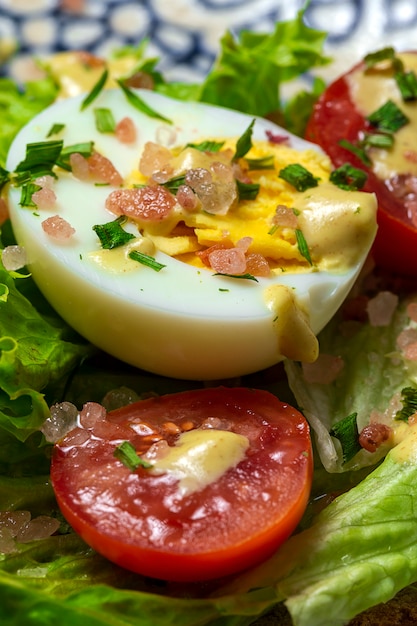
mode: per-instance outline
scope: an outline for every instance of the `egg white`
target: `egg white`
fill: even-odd
[[[197,269],[157,251],[154,258],[167,266],[159,272],[140,265],[134,270],[120,273],[109,272],[89,259],[89,254],[100,247],[93,226],[115,218],[103,208],[111,188],[77,180],[70,175],[59,177],[54,186],[59,205],[51,211],[20,207],[20,189],[9,186],[10,215],[18,242],[25,247],[30,270],[38,286],[59,314],[77,331],[98,347],[120,359],[145,370],[169,377],[202,380],[229,378],[260,370],[276,363],[284,358],[277,341],[274,320],[277,314],[266,306],[264,292],[273,283],[289,285],[300,304],[309,314],[309,323],[314,333],[318,333],[334,314],[350,289],[369,250],[364,248],[359,262],[344,273],[317,272],[292,274],[254,281],[214,276],[212,271]],[[66,145],[93,140],[98,151],[109,158],[124,178],[137,168],[145,141],[157,141],[163,128],[176,133],[176,144],[200,141],[202,137],[240,137],[253,117],[214,106],[173,100],[149,91],[138,91],[140,97],[156,110],[174,122],[172,126],[143,114],[129,104],[120,89],[102,91],[96,101],[85,110],[80,111],[81,97],[59,101],[34,118],[17,136],[9,152],[7,167],[11,172],[24,159],[27,143],[45,141],[53,124],[66,124],[62,136]],[[113,135],[99,133],[95,127],[94,107],[110,108],[117,121],[126,116],[133,118],[138,131],[136,143],[129,145],[120,143]],[[45,218],[58,213],[76,229],[75,235],[67,242],[56,242],[43,232],[41,224]],[[253,138],[265,139],[265,130],[287,135],[286,131],[263,119],[256,119]],[[291,146],[301,150],[313,147],[310,143],[291,136]],[[125,228],[137,236],[137,229],[131,224]]]

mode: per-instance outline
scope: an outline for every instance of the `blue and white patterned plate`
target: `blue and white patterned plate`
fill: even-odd
[[[13,76],[25,78],[25,66],[32,55],[41,56],[65,49],[83,49],[100,54],[125,44],[137,44],[144,36],[150,40],[149,52],[161,58],[161,68],[168,78],[183,80],[198,80],[207,72],[217,52],[219,39],[226,29],[236,32],[242,29],[269,31],[277,20],[289,20],[305,4],[304,0],[60,0],[0,0],[0,59],[6,57],[13,46],[18,45],[19,50],[7,67]],[[417,46],[417,2],[413,0],[311,0],[305,15],[310,26],[329,32],[327,47],[330,54],[335,54],[337,61],[330,71],[335,74],[370,50],[389,44],[401,49]]]

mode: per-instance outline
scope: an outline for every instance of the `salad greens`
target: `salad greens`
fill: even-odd
[[[398,590],[417,580],[416,519],[413,510],[417,501],[417,454],[414,429],[410,429],[410,444],[400,453],[402,443],[384,458],[357,455],[347,467],[329,431],[335,422],[356,410],[360,424],[366,423],[372,408],[384,411],[393,394],[414,383],[414,375],[395,353],[395,337],[408,323],[403,302],[388,326],[372,328],[365,323],[348,342],[340,333],[339,320],[335,318],[319,337],[322,350],[343,356],[345,367],[339,379],[330,385],[307,384],[298,363],[286,363],[288,381],[266,374],[250,376],[242,383],[269,389],[285,401],[298,402],[318,432],[318,457],[313,495],[345,491],[317,515],[310,506],[298,531],[269,562],[239,577],[209,585],[183,587],[147,580],[117,567],[90,550],[60,517],[49,479],[49,446],[39,430],[53,403],[65,400],[81,405],[88,401],[101,401],[108,390],[125,386],[137,393],[167,393],[191,388],[198,384],[160,378],[119,363],[100,353],[74,333],[52,310],[37,289],[31,277],[23,272],[8,272],[0,262],[0,511],[29,510],[33,516],[46,515],[61,519],[60,531],[48,538],[16,545],[14,550],[0,554],[0,622],[11,626],[86,625],[91,626],[246,626],[280,602],[285,602],[296,626],[342,625],[360,611],[392,597]],[[282,84],[327,61],[322,51],[325,34],[305,27],[302,10],[295,20],[277,25],[271,36],[244,32],[237,39],[227,32],[221,42],[221,53],[202,85],[170,84],[156,71],[157,60],[143,58],[144,45],[138,47],[138,65],[154,77],[156,89],[173,97],[197,99],[283,120],[291,130],[300,132],[322,85],[316,80],[312,91],[299,93],[291,103],[283,104],[281,94]],[[59,87],[50,77],[19,89],[8,79],[0,79],[0,107],[3,113],[0,134],[0,168],[4,165],[9,144],[22,125],[55,99]],[[15,243],[8,221],[1,228],[1,248]],[[381,464],[373,471],[375,459]]]

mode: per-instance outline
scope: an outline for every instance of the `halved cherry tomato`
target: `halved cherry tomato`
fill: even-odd
[[[306,507],[312,481],[312,454],[308,423],[300,413],[268,392],[259,390],[220,387],[185,392],[144,400],[112,412],[88,428],[77,427],[55,445],[52,463],[51,476],[57,500],[66,519],[91,547],[109,559],[127,569],[155,578],[178,581],[194,581],[217,578],[245,569],[269,557],[294,530]],[[195,429],[204,434],[213,429],[241,434],[249,444],[241,460],[203,487],[187,495],[180,495],[178,477],[155,473],[153,468],[140,467],[133,471],[113,455],[122,442],[130,441],[141,458],[163,438],[174,447],[182,433]]]
[[[417,277],[417,228],[408,215],[403,201],[394,195],[385,182],[349,150],[342,147],[339,142],[344,139],[355,145],[362,134],[375,130],[355,106],[350,89],[349,77],[360,68],[365,68],[364,64],[360,63],[329,85],[316,104],[306,130],[306,138],[320,145],[328,155],[336,168],[348,162],[366,171],[368,178],[363,190],[376,193],[378,201],[378,230],[372,252],[376,264],[393,272]],[[410,144],[413,144],[416,128],[410,123]]]

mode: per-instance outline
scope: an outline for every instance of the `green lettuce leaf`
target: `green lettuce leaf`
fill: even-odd
[[[283,123],[284,106],[280,91],[283,85],[311,69],[328,63],[329,59],[322,54],[323,45],[326,37],[325,33],[308,27],[304,22],[304,10],[300,10],[294,20],[276,23],[273,32],[268,34],[242,31],[237,38],[228,30],[220,41],[220,52],[213,66],[202,84],[198,86],[175,83],[156,85],[156,89],[168,95],[183,99],[194,99],[259,116],[273,116]],[[287,116],[287,121],[291,123],[290,130],[302,131],[306,117],[303,113],[303,125],[292,123],[295,116],[293,105]],[[304,100],[308,99],[309,107],[318,95],[317,82],[312,92],[312,99],[304,95]]]
[[[24,87],[20,88],[9,78],[0,78],[0,108],[1,120],[0,143],[0,166],[5,168],[7,153],[10,145],[19,130],[33,117],[54,101],[57,93],[57,88],[51,78],[46,78],[38,81],[28,82]]]
[[[38,430],[49,414],[49,404],[58,399],[52,396],[52,389],[62,389],[66,379],[86,356],[92,352],[92,347],[74,333],[46,302],[29,275],[8,272],[0,261],[0,427],[22,441]],[[48,386],[51,393],[46,399],[44,392]]]
[[[319,335],[320,353],[340,357],[343,361],[343,369],[334,381],[329,384],[306,382],[301,364],[293,362],[286,362],[285,366],[290,386],[298,403],[316,434],[318,450],[322,463],[329,472],[345,471],[376,464],[388,450],[383,448],[378,452],[372,453],[362,450],[348,463],[344,463],[341,448],[329,433],[334,424],[353,413],[357,413],[357,423],[359,431],[369,423],[371,412],[375,410],[381,414],[388,413],[391,401],[404,387],[417,385],[417,373],[415,364],[404,360],[397,348],[396,341],[401,331],[415,325],[409,319],[406,313],[407,297],[402,297],[390,323],[385,326],[373,326],[368,322],[345,322],[341,311],[331,321]]]
[[[417,518],[415,514],[417,503],[417,432],[414,426],[401,444],[391,450],[383,462],[358,485],[337,498],[318,515],[311,527],[290,538],[271,560],[235,581],[224,590],[230,593],[237,590],[241,593],[246,588],[275,585],[278,597],[284,601],[293,619],[294,626],[342,626],[359,613],[379,603],[388,601],[400,590],[417,580]]]

